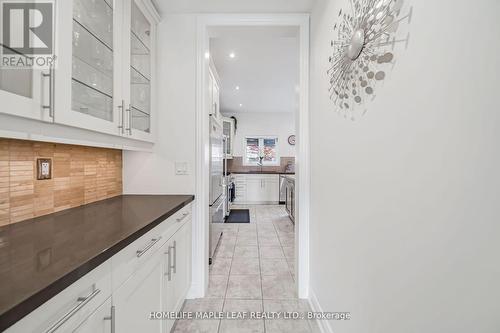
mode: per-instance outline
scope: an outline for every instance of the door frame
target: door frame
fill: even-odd
[[[208,28],[212,26],[295,26],[299,28],[300,54],[299,110],[295,115],[295,122],[297,138],[296,169],[296,212],[295,227],[296,288],[299,298],[309,298],[309,249],[310,171],[309,100],[309,14],[202,14],[197,16],[196,95],[196,182],[195,190],[196,200],[194,209],[193,238],[193,275],[192,288],[187,298],[196,298],[204,296],[208,287],[209,277],[208,261],[209,253],[209,206],[209,117],[206,109],[207,101],[207,85],[209,65],[209,41]]]

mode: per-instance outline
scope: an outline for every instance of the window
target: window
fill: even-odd
[[[245,154],[244,165],[253,165],[274,166],[280,164],[279,160],[278,151],[278,137],[259,137],[256,136],[252,137],[245,137]]]

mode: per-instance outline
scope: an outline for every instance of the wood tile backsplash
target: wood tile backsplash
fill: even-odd
[[[13,223],[116,196],[122,194],[122,151],[118,150],[50,143],[5,139],[0,139],[0,226],[6,224]],[[36,162],[37,158],[47,158],[52,160],[52,180],[37,180]]]

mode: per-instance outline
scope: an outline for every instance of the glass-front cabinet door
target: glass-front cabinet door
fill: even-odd
[[[67,27],[67,31],[61,31],[61,43],[67,47],[63,51],[58,72],[62,74],[62,78],[57,78],[58,85],[56,105],[56,122],[110,134],[121,135],[122,131],[122,110],[124,106],[121,87],[121,69],[122,41],[120,31],[123,19],[122,0],[68,0],[66,5],[71,7],[63,25]]]
[[[130,21],[125,24],[124,29],[129,32],[129,37],[126,43],[125,52],[128,56],[124,62],[129,65],[125,74],[124,82],[128,82],[124,88],[127,106],[125,115],[126,133],[133,138],[148,141],[152,141],[153,135],[153,115],[152,111],[153,107],[152,90],[154,67],[154,60],[153,56],[155,48],[156,25],[154,20],[150,15],[148,10],[143,7],[143,3],[135,0],[129,0],[125,2],[126,4],[126,10],[131,14],[124,17],[130,17]]]
[[[55,33],[53,28],[49,33],[48,27],[52,27],[55,21],[52,14],[52,23],[48,16],[44,17],[47,21],[43,27],[43,34],[37,30],[28,34],[23,24],[13,24],[23,22],[24,16],[30,14],[33,20],[43,18],[43,15],[57,13],[59,9],[54,7],[58,5],[51,2],[49,11],[30,11],[20,3],[9,1],[1,4],[0,9],[0,113],[26,118],[51,121],[48,116],[52,113],[51,105],[52,100],[49,91],[53,88],[52,75],[54,67],[53,61]]]
[[[43,71],[30,68],[11,68],[0,64],[0,99],[1,103],[0,112],[22,117],[34,119],[43,119],[43,114],[48,113],[48,109],[43,108],[44,99],[48,101],[48,97],[43,98],[42,94],[44,81]]]

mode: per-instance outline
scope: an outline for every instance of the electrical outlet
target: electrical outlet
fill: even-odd
[[[175,169],[176,175],[188,175],[188,163],[186,162],[175,162]]]
[[[52,160],[50,159],[37,159],[37,178],[38,180],[42,180],[51,179],[52,177]]]

